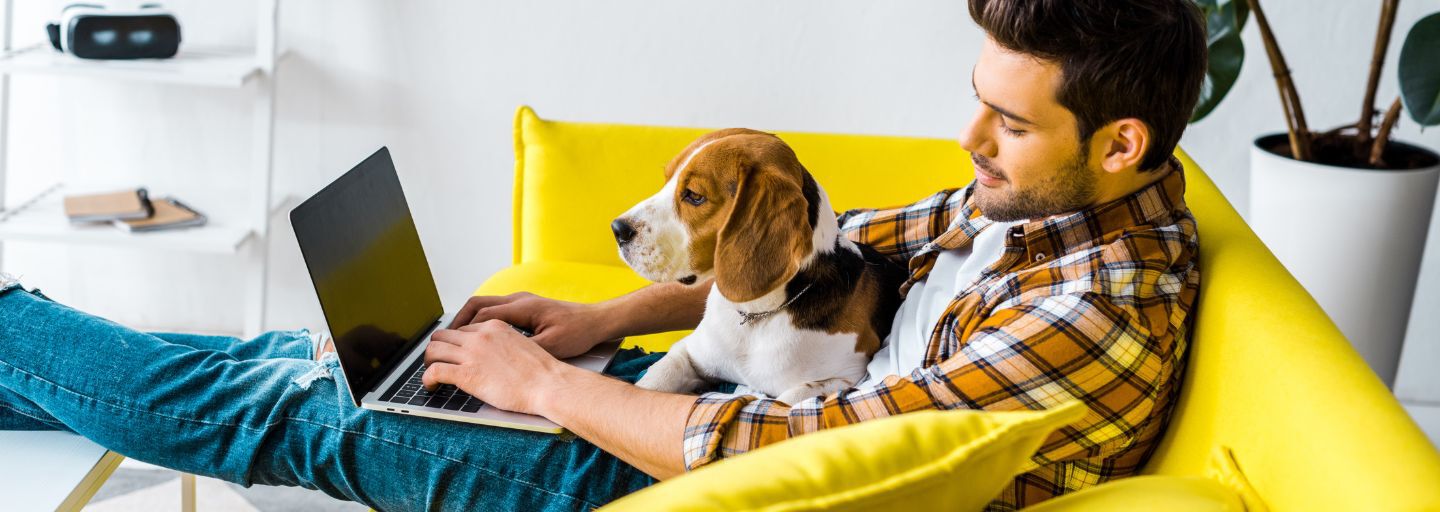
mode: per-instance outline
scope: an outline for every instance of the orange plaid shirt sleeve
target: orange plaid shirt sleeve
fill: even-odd
[[[943,234],[968,197],[969,188],[943,190],[912,204],[897,207],[877,209],[857,209],[844,212],[838,219],[844,234],[854,242],[868,245],[880,253],[902,264],[923,250],[926,245]]]
[[[817,430],[925,409],[973,409],[994,410],[1043,409],[1071,400],[1083,400],[1091,411],[1083,420],[1057,432],[1041,446],[1027,470],[990,505],[993,510],[1016,509],[1064,493],[1137,472],[1158,439],[1178,389],[1190,309],[1199,290],[1195,222],[1183,202],[1183,175],[1175,160],[1164,178],[1128,197],[1072,214],[1012,227],[1002,258],[984,271],[974,287],[954,299],[933,330],[924,365],[907,375],[886,377],[882,383],[788,404],[752,395],[710,393],[697,398],[684,431],[684,458],[689,469]],[[991,223],[970,202],[973,185],[964,189],[942,191],[916,203],[896,208],[845,212],[843,233],[909,265],[912,274],[901,293],[928,273],[939,251],[963,247]]]

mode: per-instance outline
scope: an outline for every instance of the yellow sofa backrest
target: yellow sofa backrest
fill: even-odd
[[[516,157],[514,209],[514,263],[549,260],[622,265],[609,226],[614,218],[664,186],[663,170],[670,159],[693,140],[711,130],[692,128],[668,128],[589,123],[541,121],[529,107],[522,107],[516,117]],[[780,133],[828,193],[834,207],[841,211],[860,206],[886,206],[913,202],[927,191],[962,186],[974,177],[968,154],[952,141],[914,138]]]
[[[1177,152],[1187,170],[1187,200],[1198,221],[1202,285],[1183,388],[1169,431],[1146,468],[1145,473],[1217,478],[1233,485],[1246,479],[1257,495],[1274,510],[1440,510],[1440,455],[1307,293],[1262,244],[1202,170],[1184,152]],[[566,261],[621,265],[608,225],[612,219],[663,185],[662,167],[683,147],[708,130],[546,121],[524,106],[516,115],[515,262]],[[905,204],[942,188],[962,186],[974,177],[969,155],[953,140],[779,132],[829,194],[836,210]],[[1228,453],[1231,471],[1218,463]]]

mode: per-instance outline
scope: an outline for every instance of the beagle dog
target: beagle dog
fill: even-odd
[[[708,381],[737,382],[788,404],[852,387],[865,376],[867,365],[887,335],[901,298],[898,290],[907,272],[866,246],[857,245],[840,234],[837,219],[825,193],[799,161],[793,150],[775,135],[747,129],[727,129],[706,134],[689,145],[665,167],[666,185],[657,193],[638,204],[611,223],[621,258],[635,271],[651,281],[694,285],[714,278],[701,323],[693,333],[673,345],[667,355],[653,365],[637,385],[644,388],[670,392],[692,392]]]

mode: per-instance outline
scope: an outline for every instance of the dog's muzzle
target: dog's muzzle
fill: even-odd
[[[618,245],[623,246],[635,238],[636,231],[631,224],[622,219],[617,219],[612,222],[611,227]]]

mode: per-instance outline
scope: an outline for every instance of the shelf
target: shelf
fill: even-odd
[[[56,51],[49,46],[41,44],[19,49],[0,55],[0,73],[18,74],[22,73],[81,76],[100,78],[223,87],[241,87],[263,72],[253,52],[199,51],[182,50],[176,57],[169,59],[113,60],[86,60]]]
[[[219,254],[235,254],[252,237],[253,231],[250,227],[233,225],[212,217],[205,226],[167,231],[139,233],[130,233],[107,224],[93,225],[72,225],[66,217],[63,208],[63,186],[55,185],[31,200],[0,213],[0,240],[12,240],[101,245],[148,249],[157,249]]]

